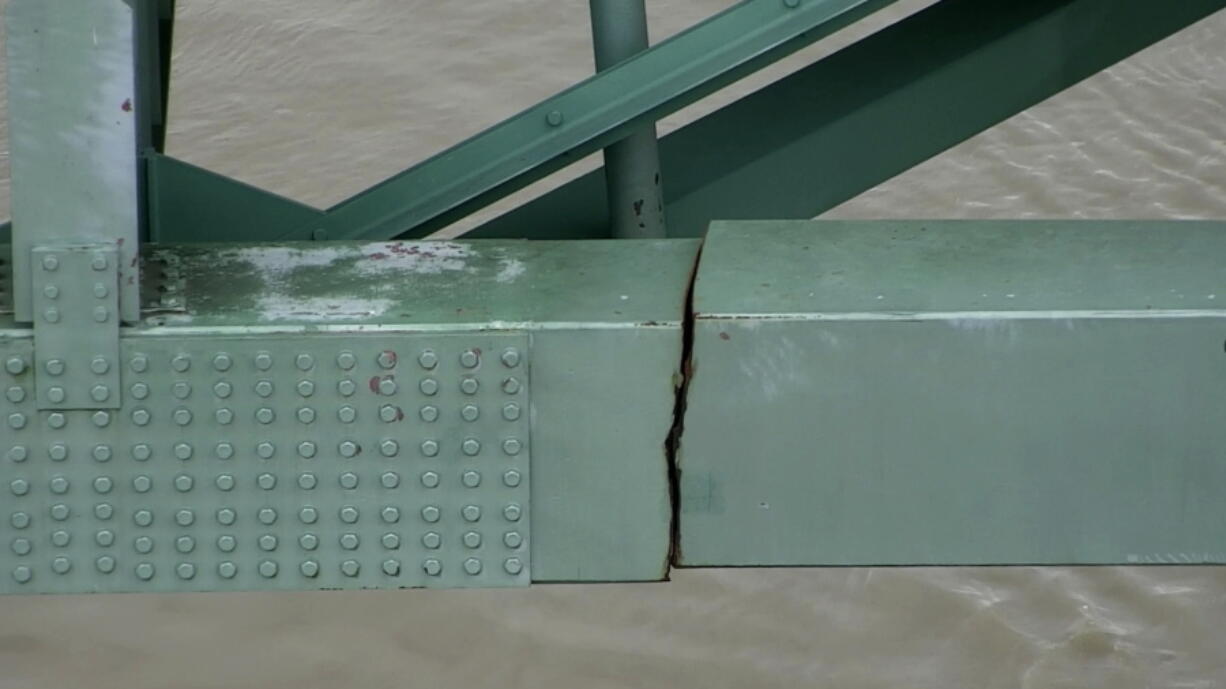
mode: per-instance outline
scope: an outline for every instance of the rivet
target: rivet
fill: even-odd
[[[343,522],[352,524],[359,520],[359,513],[356,507],[350,506],[344,506],[339,512],[339,517]]]
[[[95,357],[91,362],[91,369],[95,374],[100,375],[106,374],[110,369],[110,364],[108,360],[103,357]]]
[[[502,388],[503,392],[507,394],[517,394],[521,388],[521,386],[518,379],[512,377],[503,381]]]
[[[261,575],[266,578],[270,578],[275,577],[278,571],[278,566],[275,562],[268,560],[263,560],[258,566],[258,570]]]
[[[467,505],[460,511],[464,519],[469,522],[476,522],[480,520],[481,510],[479,506],[475,505]]]
[[[339,539],[339,543],[342,548],[346,550],[355,550],[359,545],[359,539],[357,535],[352,533],[345,533]]]
[[[146,444],[137,444],[132,447],[131,454],[134,459],[138,461],[147,461],[151,455],[151,448]]]
[[[254,385],[254,390],[258,396],[265,398],[271,396],[274,391],[274,386],[272,382],[267,380],[261,380]]]
[[[546,116],[546,121],[549,126],[553,127],[557,127],[562,125],[564,121],[564,116],[560,111],[552,110]]]
[[[153,564],[145,562],[137,565],[134,571],[136,576],[140,579],[146,581],[152,579],[155,574],[155,569]]]
[[[399,444],[394,440],[388,439],[381,442],[380,449],[381,454],[386,457],[393,457],[397,455],[399,451]]]
[[[476,558],[469,558],[464,561],[464,569],[467,574],[475,576],[479,574],[482,570],[482,564],[480,560]]]
[[[428,576],[439,576],[442,571],[442,565],[439,560],[431,558],[424,561],[423,565],[423,569]]]
[[[429,523],[435,523],[439,521],[441,517],[441,513],[438,507],[434,506],[426,506],[421,511],[422,518]]]
[[[13,357],[8,359],[7,360],[5,366],[7,372],[13,375],[18,375],[24,372],[25,368],[25,364],[24,360],[18,357]]]
[[[10,522],[15,529],[21,530],[27,528],[29,525],[31,520],[28,514],[24,512],[14,512],[10,519]]]
[[[262,371],[267,371],[273,366],[273,359],[270,353],[264,352],[260,352],[255,356],[254,361],[256,368]]]
[[[507,455],[514,456],[518,455],[522,449],[522,445],[519,440],[512,438],[504,441],[502,445],[504,451]]]
[[[382,486],[388,489],[393,489],[399,486],[400,480],[399,475],[394,472],[386,472],[381,475],[380,480]]]
[[[437,407],[430,405],[421,407],[419,414],[423,422],[431,423],[437,420],[439,415],[439,412]]]
[[[224,353],[219,353],[213,358],[212,362],[215,369],[220,372],[226,372],[232,367],[233,363],[231,356],[223,352]]]
[[[10,386],[6,391],[6,398],[11,402],[15,404],[20,403],[26,399],[26,393],[25,389],[19,386]]]
[[[391,369],[397,364],[397,356],[395,352],[388,350],[386,350],[379,353],[376,359],[379,366],[384,369]]]
[[[11,448],[6,456],[12,461],[18,463],[26,461],[29,452],[25,446],[18,445]]]
[[[110,312],[105,306],[98,306],[93,309],[93,317],[96,322],[101,323],[105,323],[109,318]]]
[[[437,354],[432,350],[427,349],[420,354],[418,358],[419,365],[424,369],[431,370],[437,366],[438,362]]]
[[[227,508],[222,508],[217,511],[216,515],[216,519],[218,523],[224,526],[230,526],[235,522],[237,515],[233,509]]]
[[[437,380],[430,378],[425,378],[419,383],[419,388],[422,393],[428,396],[432,396],[438,393],[439,387]]]
[[[59,287],[53,284],[49,284],[44,287],[43,293],[46,298],[53,301],[59,297],[60,293]]]
[[[108,265],[108,261],[106,257],[101,255],[95,255],[91,262],[92,269],[96,271],[103,271],[107,269]]]
[[[172,417],[177,424],[181,426],[185,426],[191,423],[192,417],[190,410],[183,408],[179,408],[174,411]]]
[[[384,377],[379,381],[378,386],[379,393],[384,396],[390,396],[395,394],[398,388],[398,387],[395,381],[389,377]]]
[[[502,410],[502,414],[505,420],[510,421],[515,421],[520,418],[521,412],[519,405],[514,403],[505,404]]]
[[[234,417],[232,411],[227,408],[222,408],[215,411],[215,418],[218,423],[222,425],[228,425],[232,423]]]
[[[150,422],[151,416],[147,409],[139,408],[132,411],[131,416],[132,423],[138,426],[145,426]]]
[[[358,451],[358,447],[353,441],[342,441],[338,446],[338,451],[341,456],[348,458],[354,457]]]
[[[177,551],[183,554],[191,553],[195,547],[195,540],[190,536],[182,536],[178,538],[177,537],[175,545]]]
[[[102,299],[107,297],[110,292],[108,287],[103,283],[99,282],[94,284],[93,291],[95,298]]]
[[[351,379],[345,379],[338,382],[337,390],[339,394],[345,397],[350,397],[356,392],[356,384]]]
[[[177,398],[181,400],[187,399],[191,394],[192,388],[189,382],[181,381],[175,383],[172,387],[172,394]]]
[[[317,576],[319,572],[319,566],[317,562],[313,560],[306,560],[301,563],[299,568],[301,573],[306,577],[313,578]]]
[[[222,535],[217,540],[217,548],[223,552],[233,552],[237,546],[236,539],[230,535]]]
[[[233,476],[228,474],[222,474],[216,478],[216,484],[219,489],[227,492],[233,489],[235,484],[235,480]]]
[[[143,400],[147,398],[149,394],[149,388],[147,384],[143,383],[136,383],[131,386],[130,390],[133,397],[138,400]]]
[[[421,474],[421,483],[427,488],[435,488],[439,486],[440,482],[440,478],[438,474],[434,472],[429,471]]]
[[[312,424],[317,416],[313,408],[308,407],[305,407],[298,409],[296,415],[299,421],[304,424]]]
[[[95,515],[99,520],[106,521],[110,520],[113,516],[114,512],[114,508],[108,503],[101,503],[96,505],[94,511]]]
[[[147,527],[151,525],[153,520],[153,515],[151,511],[142,509],[135,512],[133,516],[133,520],[136,525],[142,527]]]
[[[61,317],[58,309],[53,307],[45,310],[44,313],[44,318],[47,323],[58,323]]]
[[[356,411],[354,407],[346,405],[341,407],[338,411],[337,416],[342,423],[352,423],[356,418]]]
[[[312,524],[316,522],[318,518],[318,511],[313,507],[308,506],[302,508],[299,512],[299,518],[302,523],[307,524]]]
[[[477,367],[480,362],[480,357],[476,351],[471,349],[464,352],[460,355],[460,362],[463,367],[471,369]]]
[[[11,545],[12,550],[16,555],[24,557],[30,553],[32,549],[32,544],[28,539],[18,538],[13,541]]]
[[[515,549],[519,548],[522,544],[522,537],[518,531],[509,531],[504,536],[504,543],[508,548]]]
[[[67,520],[71,513],[71,511],[67,504],[59,503],[52,506],[50,510],[50,516],[57,521],[63,521]]]
[[[355,356],[352,352],[346,351],[338,353],[336,361],[339,368],[346,371],[353,369],[357,361]]]
[[[60,376],[66,371],[66,365],[64,361],[59,359],[50,359],[45,364],[45,369],[48,374],[52,376]]]
[[[68,455],[68,448],[63,444],[58,444],[58,443],[51,446],[48,450],[48,456],[54,461],[64,461]]]
[[[195,566],[190,563],[180,563],[176,568],[176,572],[181,579],[188,580],[192,579],[195,574]]]
[[[191,490],[194,484],[194,479],[190,476],[185,474],[181,474],[174,479],[174,485],[177,491],[182,492],[187,492]]]
[[[14,568],[12,575],[15,581],[21,584],[28,583],[33,578],[33,573],[30,567],[23,565]]]
[[[147,356],[143,355],[136,355],[131,360],[129,365],[132,370],[137,373],[142,373],[147,371],[149,362]]]
[[[181,373],[185,372],[190,369],[191,363],[191,358],[185,354],[179,354],[172,358],[171,365],[174,370]]]
[[[462,476],[462,481],[465,486],[471,488],[475,488],[479,486],[481,481],[481,474],[475,471],[466,471]]]
[[[381,543],[385,549],[392,550],[398,549],[400,546],[400,538],[398,534],[392,533],[385,533],[381,538]]]
[[[517,470],[508,470],[503,475],[503,481],[505,485],[512,488],[517,487],[521,484],[522,476]]]
[[[523,566],[522,561],[517,558],[507,558],[504,563],[504,570],[511,575],[519,575],[523,570]]]
[[[20,413],[9,414],[8,421],[11,428],[19,430],[25,427],[27,421],[25,415]]]
[[[51,538],[52,544],[57,547],[67,547],[71,540],[71,535],[66,530],[57,530],[52,533]]]
[[[275,523],[278,517],[277,513],[274,509],[265,507],[259,510],[257,514],[257,518],[262,524],[271,525]]]
[[[55,573],[63,575],[68,573],[71,569],[71,562],[68,558],[60,556],[53,559],[52,564],[52,569]]]
[[[519,505],[515,504],[510,504],[504,508],[503,512],[505,519],[511,522],[516,522],[521,518],[522,511]]]
[[[49,483],[49,487],[52,493],[61,495],[68,492],[70,485],[68,479],[62,476],[55,476]]]
[[[465,546],[471,549],[474,549],[479,547],[481,543],[481,536],[478,532],[472,531],[464,533],[463,542]]]
[[[472,422],[477,420],[480,414],[478,406],[473,405],[465,405],[461,410],[461,416],[465,421]]]
[[[275,419],[275,414],[273,410],[265,407],[257,410],[255,414],[255,419],[260,423],[266,425],[272,423]]]
[[[96,427],[101,428],[108,426],[111,420],[111,415],[109,412],[101,411],[97,411],[91,416],[91,420]]]
[[[98,477],[93,481],[93,487],[95,491],[100,494],[108,494],[113,488],[113,481],[109,477],[104,476]]]
[[[110,391],[107,385],[96,385],[91,388],[90,396],[96,402],[105,402],[110,396]]]
[[[422,454],[428,457],[433,457],[439,454],[439,445],[437,441],[431,440],[427,440],[422,442],[421,446],[420,446]]]
[[[385,523],[389,523],[389,524],[398,522],[400,518],[400,513],[399,509],[393,506],[389,506],[381,510],[381,517]]]
[[[226,579],[231,579],[237,574],[237,567],[232,561],[220,562],[217,569],[219,576]]]
[[[194,452],[193,446],[187,443],[176,443],[173,448],[174,455],[181,460],[188,460],[193,456]]]
[[[154,548],[154,542],[150,537],[144,536],[134,539],[134,548],[138,553],[145,554],[149,554]]]
[[[505,366],[509,368],[515,368],[520,362],[520,352],[515,348],[507,348],[502,353],[500,359]]]
[[[441,545],[441,537],[439,533],[435,532],[426,532],[422,538],[422,543],[425,548],[430,549],[438,549]]]
[[[15,479],[10,484],[10,488],[12,493],[17,496],[23,496],[29,493],[30,485],[25,479]]]
[[[360,571],[360,564],[355,560],[345,560],[340,567],[341,571],[345,576],[352,577],[356,577]]]
[[[66,424],[67,418],[63,413],[53,412],[47,416],[47,422],[49,427],[55,429],[62,429]]]
[[[340,475],[338,480],[341,487],[350,490],[354,489],[358,486],[359,480],[357,475],[351,472],[345,472]]]
[[[298,369],[302,371],[307,371],[314,367],[314,358],[309,354],[304,353],[296,356],[295,364]]]
[[[220,442],[215,447],[215,454],[219,459],[226,460],[234,456],[234,450],[233,445],[227,442]]]
[[[379,416],[382,421],[388,423],[396,421],[400,417],[400,412],[398,408],[392,405],[381,405],[379,412]]]
[[[382,564],[382,569],[384,573],[390,576],[395,576],[399,575],[401,567],[399,561],[392,559],[387,559]]]
[[[480,442],[473,438],[468,438],[462,443],[461,448],[464,454],[471,456],[475,456],[480,453],[481,446]]]
[[[222,381],[217,383],[213,386],[213,390],[216,397],[224,399],[229,398],[232,393],[232,385],[226,381]]]
[[[96,531],[95,538],[95,542],[102,547],[109,547],[114,544],[115,536],[113,531],[106,529]]]
[[[275,535],[269,534],[264,534],[259,538],[257,542],[260,549],[269,552],[273,551],[277,548],[278,540]]]
[[[257,444],[256,448],[256,452],[259,457],[265,459],[271,459],[275,454],[276,449],[274,444],[266,441]]]
[[[318,546],[318,537],[310,533],[302,535],[299,539],[299,544],[304,550],[311,551],[315,550]]]
[[[316,455],[317,449],[315,443],[308,441],[302,441],[297,447],[298,454],[304,458],[311,458]]]
[[[100,573],[109,574],[115,570],[116,563],[113,557],[104,555],[99,557],[95,561],[96,568]]]
[[[299,395],[303,397],[308,397],[312,396],[315,390],[315,385],[312,381],[302,380],[297,383],[296,388]]]
[[[59,265],[59,259],[55,256],[49,255],[42,258],[42,266],[45,271],[52,272],[58,269]]]

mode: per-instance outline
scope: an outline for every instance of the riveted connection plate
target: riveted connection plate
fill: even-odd
[[[124,407],[117,410],[38,411],[34,398],[31,342],[24,339],[0,343],[4,365],[0,444],[0,592],[205,591],[510,586],[529,584],[529,434],[528,337],[520,334],[474,332],[466,334],[289,335],[261,337],[130,337],[120,343]]]

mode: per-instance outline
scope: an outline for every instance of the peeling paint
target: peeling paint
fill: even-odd
[[[431,275],[454,271],[464,271],[468,266],[468,259],[479,256],[468,244],[455,242],[430,241],[426,242],[394,242],[365,245],[360,250],[364,259],[356,264],[356,272],[363,276],[377,276],[399,273]]]
[[[503,258],[499,260],[500,264],[500,270],[495,278],[497,282],[505,284],[513,282],[526,272],[526,267],[523,262],[518,259]]]
[[[380,317],[392,308],[395,302],[389,299],[370,299],[347,297],[301,298],[280,294],[265,294],[258,299],[256,305],[262,322],[309,319],[323,321],[347,320]]]

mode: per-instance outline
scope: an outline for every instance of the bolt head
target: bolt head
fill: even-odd
[[[24,372],[25,368],[25,361],[18,357],[13,357],[6,360],[5,368],[7,372],[13,375],[18,375]]]

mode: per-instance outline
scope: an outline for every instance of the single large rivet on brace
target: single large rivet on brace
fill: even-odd
[[[45,271],[52,272],[57,270],[59,266],[59,262],[57,256],[45,256],[42,261],[42,266]]]

